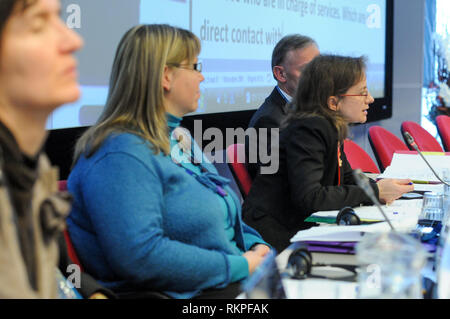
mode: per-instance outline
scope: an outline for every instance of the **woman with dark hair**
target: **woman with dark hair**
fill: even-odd
[[[308,227],[304,220],[314,212],[324,210],[337,210],[347,206],[355,207],[361,204],[371,204],[370,200],[354,181],[352,170],[343,151],[343,142],[348,132],[348,123],[366,123],[369,106],[374,100],[367,88],[364,59],[329,55],[320,55],[308,64],[302,73],[293,105],[293,110],[286,128],[280,133],[279,158],[279,170],[273,175],[258,175],[243,206],[243,215],[246,223],[259,231],[264,238],[278,250],[286,249],[290,239],[297,231]],[[405,193],[414,190],[409,180],[382,179],[376,183],[372,181],[371,185],[381,202],[389,203],[400,197]]]
[[[71,238],[85,269],[108,287],[119,293],[129,293],[156,290],[176,298],[209,297],[223,297],[234,298],[240,292],[239,282],[253,272],[270,249],[257,232],[242,222],[240,201],[228,185],[228,180],[221,177],[188,134],[178,128],[183,116],[197,109],[201,83],[204,79],[199,61],[200,41],[191,31],[165,25],[139,25],[129,30],[123,37],[118,46],[111,73],[109,93],[105,108],[97,122],[77,142],[75,153],[75,164],[68,180],[68,188],[74,196],[74,205],[68,221]]]
[[[70,201],[66,195],[58,192],[58,169],[50,166],[50,162],[42,150],[47,134],[45,127],[50,113],[63,104],[76,101],[80,94],[74,52],[81,48],[82,40],[77,34],[68,28],[60,18],[60,0],[1,0],[0,5],[0,219],[0,298],[77,298],[81,297],[96,298],[115,297],[113,293],[101,286],[91,277],[85,273],[73,271],[73,263],[68,256],[62,231],[65,227],[65,218],[70,209]],[[64,277],[72,276],[79,285],[77,290],[70,287]]]
[[[1,0],[0,5],[0,207],[0,298],[57,298],[56,274],[58,263],[58,239],[64,226],[64,219],[70,208],[70,203],[57,193],[58,171],[50,163],[42,150],[47,135],[46,123],[50,113],[63,104],[76,101],[80,94],[76,71],[76,63],[73,53],[82,47],[82,39],[75,33],[66,27],[59,16],[60,4],[58,0]]]

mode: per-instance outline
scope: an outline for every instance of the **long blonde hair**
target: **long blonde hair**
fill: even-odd
[[[130,132],[138,135],[150,142],[155,154],[162,152],[166,155],[170,153],[170,146],[162,80],[165,65],[178,64],[186,60],[193,61],[200,52],[200,40],[190,31],[166,25],[158,25],[139,25],[132,28],[122,37],[117,49],[111,72],[109,91],[105,107],[96,124],[87,130],[78,141],[75,148],[74,159],[74,164],[83,152],[88,157],[95,153],[107,137],[114,132]]]

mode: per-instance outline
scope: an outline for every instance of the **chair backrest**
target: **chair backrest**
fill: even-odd
[[[232,144],[227,147],[226,152],[228,163],[231,169],[233,175],[240,190],[244,199],[247,196],[251,188],[252,180],[249,174],[245,165],[245,148],[244,144]]]
[[[408,147],[396,136],[392,133],[380,126],[373,126],[369,128],[368,137],[370,144],[372,148],[379,167],[381,171],[384,171],[386,167],[390,165],[394,152],[400,150],[409,151]]]
[[[370,156],[366,153],[364,149],[362,148],[356,143],[348,139],[344,140],[344,151],[348,161],[353,169],[360,169],[364,172],[369,173],[375,173],[379,174],[380,172],[377,166]]]
[[[66,228],[63,232],[67,248],[67,252],[71,260],[72,261],[79,266],[81,271],[84,271],[83,267],[79,259],[75,249],[71,241],[70,236],[67,229]]]
[[[415,142],[417,146],[420,151],[437,152],[442,152],[444,151],[438,141],[429,133],[421,126],[418,123],[410,121],[404,121],[401,125],[401,129],[402,135],[408,148],[412,150],[416,150],[411,146],[410,146],[403,135],[405,131],[409,132],[412,137],[413,137]]]
[[[58,188],[60,192],[68,191],[67,190],[67,180],[59,180],[58,183]]]
[[[83,268],[77,254],[75,249],[71,241],[67,228],[63,231],[64,238],[66,243],[67,249],[68,254],[71,260],[80,267],[80,270],[83,271]],[[67,191],[67,180],[60,180],[59,179],[58,184],[59,191],[64,192],[62,191]]]
[[[442,143],[446,152],[450,152],[450,116],[444,115],[440,115],[436,117],[436,121],[438,132],[441,138]]]

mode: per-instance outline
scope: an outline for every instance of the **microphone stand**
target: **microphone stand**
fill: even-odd
[[[353,171],[353,173],[354,177],[358,185],[366,194],[372,201],[384,217],[393,232],[396,232],[390,220],[382,208],[381,205],[376,197],[368,179],[360,169],[357,169]]]
[[[441,179],[426,159],[422,153],[419,149],[413,138],[410,134],[409,132],[405,131],[403,135],[408,143],[410,145],[416,150],[436,177],[436,178],[444,184],[450,187],[450,184]]]

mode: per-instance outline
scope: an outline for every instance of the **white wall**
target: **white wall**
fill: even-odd
[[[381,126],[388,130],[397,136],[403,141],[400,131],[400,126],[403,121],[414,121],[420,123],[421,113],[422,86],[423,78],[424,44],[424,32],[425,0],[394,0],[393,67],[393,116],[389,119],[357,126],[352,129],[352,139],[367,151],[367,153],[376,161],[367,137],[369,127],[375,125]]]

